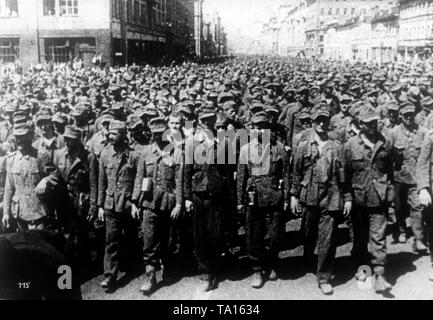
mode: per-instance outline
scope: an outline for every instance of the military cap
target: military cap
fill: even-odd
[[[12,103],[7,103],[4,109],[4,112],[8,113],[12,113],[16,111],[16,106]]]
[[[51,121],[52,119],[51,115],[49,113],[43,112],[44,113],[39,113],[36,117],[36,124],[37,126],[40,122],[45,121]]]
[[[264,109],[266,113],[274,113],[279,114],[280,110],[279,111],[278,107],[270,105],[266,105]]]
[[[364,104],[362,109],[360,111],[358,117],[361,122],[369,122],[381,119],[375,110],[372,106],[368,104]]]
[[[116,102],[112,104],[111,109],[114,110],[122,110],[120,109],[124,108],[124,103],[122,102]]]
[[[303,110],[299,113],[298,118],[298,119],[302,120],[311,119],[311,115],[309,111],[307,110]]]
[[[411,113],[415,113],[415,107],[412,103],[408,102],[404,102],[401,107],[400,114],[405,115],[403,114]]]
[[[260,103],[253,103],[251,107],[250,106],[250,111],[254,113],[261,111],[265,110],[264,109],[264,105]]]
[[[346,94],[343,94],[340,99],[341,104],[342,103],[346,102],[346,104],[351,103],[353,101],[353,97],[350,96]]]
[[[30,111],[30,106],[26,104],[23,104],[19,105],[18,109],[19,111],[28,112]]]
[[[27,123],[27,118],[24,112],[15,112],[13,116],[13,123],[16,124],[23,123]]]
[[[61,113],[57,113],[53,115],[52,121],[57,123],[64,124],[68,122],[68,120],[66,114]]]
[[[231,100],[232,101],[228,101],[224,103],[223,108],[225,111],[236,108],[237,107],[236,102]]]
[[[320,103],[319,105],[315,107],[312,111],[311,119],[314,120],[315,120],[319,117],[325,117],[330,118],[331,115],[329,109],[327,105],[323,103]]]
[[[202,111],[199,115],[199,118],[200,120],[210,118],[216,117],[216,112],[212,109],[207,108],[203,110]]]
[[[132,130],[136,128],[140,125],[143,125],[143,123],[140,118],[137,114],[131,114],[133,115],[129,115],[127,119],[127,128],[130,130]]]
[[[75,140],[77,140],[81,139],[82,133],[82,131],[78,128],[74,126],[66,126],[65,128],[64,137],[67,138]]]
[[[181,113],[188,118],[195,114],[194,113],[193,110],[189,107],[185,105],[180,105],[174,110],[176,111],[180,113]]]
[[[386,103],[386,107],[388,111],[398,111],[400,110],[400,106],[398,102],[393,100],[390,101]]]
[[[421,99],[421,104],[423,107],[432,108],[433,106],[433,100],[431,96],[428,96]]]
[[[264,112],[259,112],[252,117],[251,122],[251,123],[255,125],[261,123],[269,124],[269,119],[266,113]]]
[[[77,104],[71,114],[72,116],[77,117],[81,116],[86,113],[87,109],[83,104]]]
[[[161,117],[157,117],[152,119],[149,121],[149,127],[151,132],[154,133],[161,133],[165,132],[168,128],[166,121],[162,118]]]
[[[395,84],[391,89],[391,92],[396,92],[401,90],[402,88],[401,84],[399,83]]]
[[[125,122],[116,120],[114,120],[110,122],[109,127],[109,131],[124,131],[126,130],[126,126]]]
[[[109,123],[115,119],[113,114],[111,113],[104,113],[102,114],[101,114],[100,118],[100,122],[101,124],[109,122],[107,123]]]
[[[31,133],[32,132],[31,128],[28,124],[24,123],[17,123],[19,124],[15,124],[13,128],[13,135],[16,136],[25,136]]]
[[[230,93],[226,92],[221,94],[220,94],[218,98],[218,102],[221,103],[225,103],[225,102],[230,100],[234,100],[234,96]]]
[[[308,92],[309,90],[307,86],[303,85],[299,86],[296,90],[296,93],[300,94],[304,92]]]

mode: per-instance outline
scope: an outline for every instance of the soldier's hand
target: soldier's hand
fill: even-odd
[[[432,204],[432,200],[429,192],[425,189],[422,189],[419,194],[419,198],[421,205],[427,207]]]
[[[193,202],[188,200],[186,200],[185,203],[185,209],[187,213],[188,211],[188,213],[192,211],[193,209]]]
[[[284,202],[284,212],[288,212],[287,211],[289,207],[289,202]]]
[[[40,196],[45,194],[47,187],[47,179],[43,178],[36,187],[35,190],[37,195]]]
[[[239,205],[238,204],[237,209],[238,214],[243,214],[244,212],[244,205]]]
[[[140,219],[140,215],[139,208],[134,204],[132,204],[131,215],[134,220],[138,220]]]
[[[102,222],[106,221],[105,220],[105,213],[103,208],[99,208],[98,211],[98,220]]]
[[[93,206],[92,205],[89,209],[87,217],[87,221],[92,222],[94,222],[97,218],[97,208]]]
[[[291,211],[293,215],[297,215],[298,214],[297,210],[298,212],[298,199],[296,197],[292,196],[291,199],[290,205]]]
[[[180,215],[182,210],[182,206],[179,204],[177,204],[173,210],[172,209],[171,216],[172,220],[176,220],[178,219]]]
[[[3,215],[2,219],[2,223],[3,225],[6,229],[10,228],[10,216],[8,215]]]
[[[352,201],[347,201],[344,203],[343,216],[347,218],[350,214],[352,209]]]

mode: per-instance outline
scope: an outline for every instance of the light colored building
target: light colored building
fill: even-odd
[[[404,60],[414,60],[427,58],[431,56],[431,52],[433,48],[433,0],[400,0],[399,33],[398,40],[399,44],[398,51],[399,59]]]
[[[113,64],[122,63],[143,62],[158,58],[165,54],[167,47],[172,47],[172,43],[167,43],[166,35],[170,24],[176,29],[172,32],[175,39],[180,36],[182,42],[189,38],[192,27],[192,0],[30,0],[0,0],[0,61],[14,62],[19,59],[24,66],[41,62],[67,62],[74,58],[82,59],[85,63],[89,63],[95,55],[102,55],[103,61]],[[173,18],[178,13],[182,16],[181,21]],[[169,17],[167,15],[167,6],[171,9]]]

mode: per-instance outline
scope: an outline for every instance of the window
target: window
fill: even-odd
[[[19,40],[17,39],[13,39],[9,40],[0,40],[0,63],[13,63],[18,59],[19,53]]]
[[[348,9],[346,8],[345,7],[343,12],[345,16],[346,14],[347,16],[347,13]]]
[[[56,15],[56,5],[55,0],[44,0],[43,3],[43,12],[44,16],[52,16]]]
[[[355,8],[351,8],[351,15],[354,15],[355,11]]]
[[[112,17],[115,19],[120,19],[120,0],[111,0],[112,10]]]
[[[325,15],[325,8],[321,8],[321,15]]]
[[[139,4],[138,0],[135,0],[134,3],[134,22],[139,22],[140,11]]]
[[[147,11],[146,2],[142,2],[141,5],[141,24],[145,26],[147,26]]]
[[[332,8],[329,8],[328,15],[331,15],[332,13]]]
[[[60,0],[60,16],[67,16],[78,15],[78,0]]]
[[[337,8],[335,14],[338,15],[339,15],[340,11],[340,8]]]
[[[128,21],[128,22],[132,21],[132,0],[127,0],[126,17],[126,21]]]
[[[17,17],[18,15],[18,5],[17,0],[0,0],[0,17]]]

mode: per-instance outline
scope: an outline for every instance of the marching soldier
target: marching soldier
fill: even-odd
[[[75,127],[67,126],[64,134],[65,148],[54,151],[54,164],[62,177],[66,183],[68,194],[68,201],[62,205],[62,210],[72,210],[71,214],[74,218],[76,226],[77,258],[80,263],[88,263],[90,259],[89,254],[89,219],[88,215],[90,203],[89,196],[90,192],[88,158],[88,154],[81,142],[81,131]]]
[[[376,293],[382,293],[392,288],[385,278],[385,267],[387,255],[386,238],[387,219],[386,214],[389,202],[393,200],[390,195],[393,179],[393,160],[392,145],[378,132],[378,123],[379,117],[371,106],[365,104],[358,117],[362,128],[359,134],[349,139],[344,146],[343,168],[344,172],[344,187],[345,211],[351,211],[354,234],[353,254],[360,265],[371,265],[374,271],[375,279],[375,289]],[[356,276],[359,281],[366,281],[365,273],[358,272]],[[370,245],[371,259],[368,253],[368,245]]]
[[[414,252],[422,252],[428,250],[424,243],[424,239],[422,217],[422,207],[420,203],[419,198],[416,177],[416,166],[422,143],[427,133],[427,129],[421,127],[415,123],[415,106],[409,102],[405,102],[400,112],[402,123],[393,129],[389,135],[389,139],[394,149],[394,159],[395,163],[394,174],[394,197],[395,211],[397,223],[394,237],[398,242],[403,243],[407,242],[406,229],[406,223],[407,211],[410,211],[411,226],[415,237],[413,246]]]
[[[311,261],[316,247],[318,256],[317,265],[317,278],[319,286],[323,294],[328,295],[334,293],[330,281],[332,276],[336,249],[335,239],[339,216],[343,207],[343,201],[340,190],[342,179],[340,158],[342,147],[340,143],[330,140],[328,133],[330,114],[326,107],[321,106],[313,114],[313,128],[311,136],[302,142],[295,151],[291,192],[291,210],[296,216],[299,202],[303,204],[305,216],[305,234],[304,255]],[[343,214],[348,215],[349,213],[346,209]]]
[[[416,168],[416,177],[420,203],[423,208],[424,220],[426,224],[426,230],[428,234],[431,267],[428,276],[429,280],[433,281],[433,213],[432,200],[433,180],[432,171],[433,157],[432,159],[433,151],[433,133],[429,132],[426,136],[423,142]]]
[[[99,160],[98,200],[98,219],[106,222],[106,240],[104,262],[104,274],[105,278],[100,286],[110,292],[114,287],[116,283],[119,270],[120,256],[120,245],[122,238],[122,231],[125,230],[125,235],[128,236],[128,229],[132,224],[130,210],[138,157],[137,153],[130,149],[126,137],[126,126],[124,122],[113,120],[109,126],[109,133],[110,145],[103,151]]]
[[[58,173],[48,155],[38,155],[38,151],[32,147],[31,143],[33,138],[33,133],[27,124],[21,124],[14,127],[13,134],[16,139],[17,151],[8,156],[6,163],[6,171],[7,173],[3,204],[3,217],[2,221],[5,228],[9,228],[12,224],[11,218],[14,218],[20,230],[56,230],[60,231],[64,226],[69,235],[71,225],[69,225],[67,219],[63,220],[64,216],[59,212],[59,217],[55,218],[56,208],[54,207],[57,190],[61,184],[61,179]]]
[[[260,288],[264,285],[265,277],[272,281],[278,279],[275,271],[278,255],[283,222],[283,213],[288,207],[288,185],[287,158],[284,147],[281,143],[270,138],[270,123],[265,113],[258,113],[252,117],[253,132],[258,133],[252,135],[249,143],[241,147],[237,173],[237,191],[238,211],[243,212],[246,208],[247,246],[248,255],[252,261],[254,271],[252,288]],[[265,247],[264,240],[267,229],[270,233],[270,248],[268,252]],[[264,135],[269,133],[269,140],[263,144]],[[269,227],[267,223],[268,217],[270,222]]]
[[[225,246],[223,225],[225,212],[231,209],[230,199],[230,172],[225,158],[221,160],[219,153],[221,149],[217,147],[215,125],[217,116],[213,110],[203,110],[199,117],[200,123],[195,135],[187,137],[185,153],[185,208],[187,212],[193,212],[193,229],[195,254],[202,282],[199,289],[203,291],[209,291],[215,289],[217,285],[216,277],[221,256],[226,250]]]
[[[164,119],[154,118],[149,124],[153,137],[153,143],[143,150],[138,166],[132,200],[136,205],[132,211],[133,218],[138,219],[139,215],[137,208],[143,208],[143,244],[144,264],[146,268],[146,276],[143,284],[139,290],[145,294],[149,294],[154,290],[156,283],[156,271],[163,265],[163,279],[168,282],[171,280],[176,266],[174,259],[172,243],[173,221],[177,220],[181,214],[183,206],[183,180],[184,168],[182,156],[182,149],[173,145],[169,146],[169,142],[163,140],[163,135],[168,128]]]

